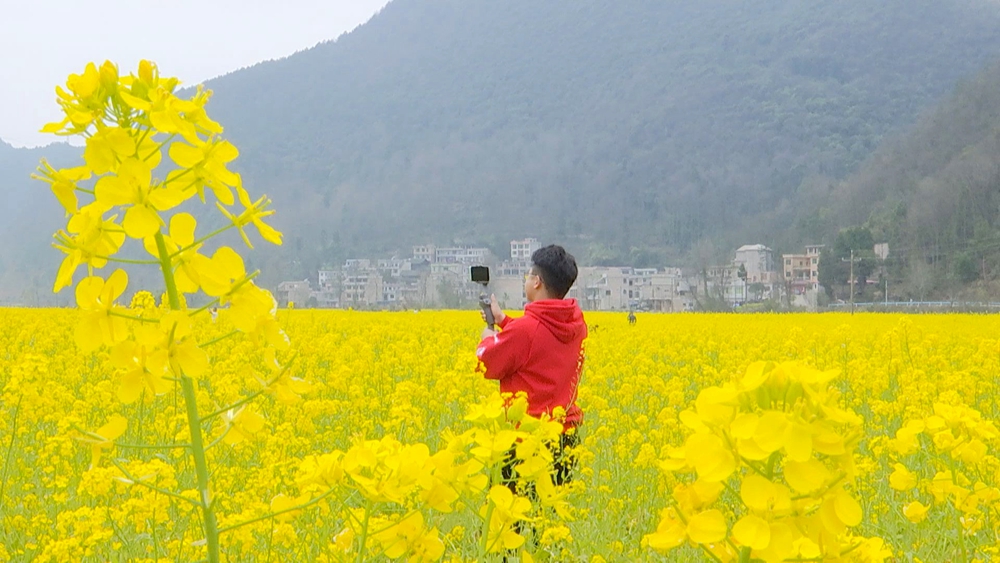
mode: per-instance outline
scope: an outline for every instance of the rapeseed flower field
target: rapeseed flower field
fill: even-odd
[[[231,561],[392,559],[470,561],[480,557],[483,533],[514,544],[513,527],[485,519],[484,505],[502,507],[503,519],[532,518],[535,536],[522,551],[552,561],[737,560],[744,545],[760,560],[954,561],[991,560],[996,550],[998,486],[996,375],[1000,366],[999,319],[989,316],[811,315],[642,315],[633,328],[621,314],[588,313],[587,364],[578,399],[585,412],[577,471],[570,490],[553,493],[546,509],[490,489],[489,468],[507,449],[506,443],[492,449],[484,436],[500,434],[494,384],[477,373],[474,349],[481,323],[476,312],[379,313],[291,310],[277,314],[296,349],[290,372],[296,389],[276,389],[239,414],[225,413],[207,432],[208,440],[222,439],[208,451],[217,499],[224,558]],[[9,309],[0,311],[0,418],[3,526],[0,559],[16,561],[195,560],[203,556],[198,510],[183,498],[194,496],[194,467],[177,448],[150,448],[188,440],[182,402],[173,388],[126,403],[119,390],[131,376],[108,350],[87,354],[72,344],[82,311]],[[258,390],[266,370],[250,340],[229,339],[208,347],[213,369],[198,380],[204,413]],[[806,380],[800,388],[760,406],[765,376]],[[193,329],[198,340],[208,342],[233,330],[226,309]],[[360,555],[361,524],[351,513],[369,517],[367,551]],[[832,544],[847,553],[840,560],[828,551]]]
[[[578,403],[585,413],[577,447],[557,454],[564,412],[531,418],[524,396],[501,396],[477,365],[478,311],[374,313],[280,309],[233,247],[208,242],[227,232],[246,245],[281,242],[266,195],[253,200],[229,165],[240,154],[204,109],[212,93],[199,88],[187,99],[176,96],[177,78],[161,77],[155,65],[143,60],[134,74],[122,75],[114,63],[90,64],[56,90],[64,118],[42,130],[83,140],[82,166],[57,170],[43,161],[36,178],[47,183],[68,217],[52,245],[64,254],[52,290],[74,289],[76,310],[0,309],[0,561],[209,561],[427,562],[552,561],[884,562],[990,561],[1000,538],[997,379],[1000,368],[1000,321],[993,316],[805,315],[644,315],[632,326],[623,314],[591,313]],[[161,298],[129,285],[129,268],[156,268],[164,279]],[[224,226],[205,234],[197,203],[214,205]],[[573,480],[557,485],[551,474],[554,466],[575,465]]]

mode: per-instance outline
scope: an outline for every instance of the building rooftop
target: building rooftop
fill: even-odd
[[[752,245],[745,245],[738,248],[736,252],[751,251],[766,251],[771,252],[771,249],[762,244],[754,244]]]

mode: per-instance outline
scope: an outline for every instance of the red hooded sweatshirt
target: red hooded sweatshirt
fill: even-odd
[[[530,414],[537,417],[544,413],[551,413],[558,405],[566,410],[565,429],[579,425],[582,419],[582,411],[575,403],[584,358],[582,344],[587,335],[587,328],[576,299],[548,299],[529,303],[525,308],[525,316],[515,319],[508,316],[500,323],[501,332],[483,339],[477,349],[477,356],[486,368],[485,378],[499,380],[501,393],[527,392]]]

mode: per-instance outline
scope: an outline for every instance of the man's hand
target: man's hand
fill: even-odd
[[[500,307],[497,300],[495,294],[491,294],[490,299],[491,305],[491,309],[494,319],[495,323],[498,325],[505,319],[506,315]],[[481,317],[485,323],[486,321],[486,317],[485,312],[481,309],[480,311]]]
[[[495,335],[496,335],[498,331],[492,330],[487,327],[488,328],[484,328],[481,334],[481,340]]]

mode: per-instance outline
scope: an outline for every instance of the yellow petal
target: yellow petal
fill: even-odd
[[[99,313],[96,317],[94,313],[84,313],[84,317],[79,322],[74,333],[74,339],[79,348],[84,352],[88,353],[98,349],[104,343],[103,336],[103,329],[101,325]]]
[[[699,479],[718,482],[727,478],[736,470],[736,460],[719,437],[708,433],[697,433],[691,435],[685,443],[685,456],[689,463],[694,466],[698,474]]]
[[[740,544],[751,547],[753,549],[766,549],[770,542],[770,526],[767,521],[753,514],[749,514],[740,519],[733,527],[733,536]]]
[[[227,276],[232,279],[237,279],[242,278],[245,274],[245,269],[243,260],[238,253],[229,247],[220,247],[213,256],[212,260],[222,271]]]
[[[688,525],[688,534],[692,541],[702,544],[712,543],[721,541],[726,537],[727,529],[725,518],[719,510],[711,509],[700,513],[690,518]]]
[[[98,276],[90,276],[81,280],[76,287],[75,293],[77,305],[82,309],[93,309],[97,304],[105,284],[104,280]]]
[[[138,195],[134,187],[119,176],[115,175],[112,175],[103,177],[96,182],[95,189],[95,196],[98,201],[110,206],[131,204],[137,201]]]
[[[182,190],[162,187],[153,189],[148,193],[148,201],[151,206],[158,210],[169,210],[184,202],[193,192],[187,196]]]
[[[195,233],[197,222],[191,214],[187,213],[177,213],[171,218],[169,230],[171,238],[175,243],[181,247],[185,247],[193,244],[195,237]]]
[[[192,343],[187,343],[177,347],[174,358],[184,374],[193,377],[199,377],[209,369],[209,361],[206,352]]]
[[[797,492],[805,494],[817,490],[825,484],[830,476],[829,470],[823,463],[816,459],[811,459],[804,462],[798,462],[790,460],[786,460],[784,467],[784,476],[789,485]]]
[[[861,507],[857,500],[846,491],[840,490],[834,498],[834,505],[836,513],[839,519],[848,526],[856,526],[861,523],[863,516],[863,512]]]
[[[108,306],[120,297],[124,292],[127,287],[128,281],[128,275],[123,269],[116,269],[109,277],[105,283],[101,294],[104,305]]]
[[[282,233],[276,230],[270,226],[259,220],[255,220],[254,223],[263,239],[276,245],[282,245]]]
[[[745,413],[736,417],[730,426],[730,431],[733,437],[739,439],[749,439],[754,435],[759,419],[755,413]]]
[[[751,364],[748,368],[741,382],[744,390],[749,391],[755,389],[761,385],[766,381],[770,371],[774,366],[774,362],[767,362],[759,361]]]
[[[74,253],[66,256],[61,263],[56,276],[52,292],[57,293],[66,287],[72,285],[72,277],[80,263]]]
[[[806,461],[812,457],[812,433],[810,425],[803,422],[792,422],[789,432],[789,436],[784,448],[790,460],[801,462]]]
[[[782,448],[787,443],[790,428],[788,417],[785,413],[776,411],[767,411],[761,417],[757,425],[754,436],[754,440],[761,449],[769,453],[776,451]]]
[[[183,168],[193,168],[199,164],[204,158],[204,154],[202,150],[180,141],[171,144],[168,154],[173,161],[179,166]]]
[[[904,516],[913,523],[917,524],[925,520],[929,508],[918,501],[914,501],[903,507]]]
[[[158,232],[161,226],[161,220],[156,212],[150,208],[144,205],[132,205],[126,212],[122,225],[127,235],[133,238],[140,239],[151,236]]]
[[[124,90],[119,90],[118,94],[128,106],[134,109],[149,112],[152,108],[151,104],[146,100],[141,99]]]
[[[743,480],[741,486],[741,498],[746,506],[750,509],[763,512],[769,509],[772,500],[775,495],[775,487],[773,483],[762,476],[755,474],[749,474]]]
[[[127,428],[127,419],[120,415],[114,415],[109,418],[107,423],[96,431],[96,433],[109,441],[113,441],[122,435]]]
[[[656,531],[643,537],[647,545],[652,548],[658,551],[664,552],[679,546],[686,540],[686,527],[684,523],[670,514],[668,510],[665,510],[662,515]]]
[[[141,372],[130,371],[123,376],[120,384],[117,390],[117,395],[120,401],[125,404],[129,404],[133,403],[141,396],[143,388],[142,385]]]

